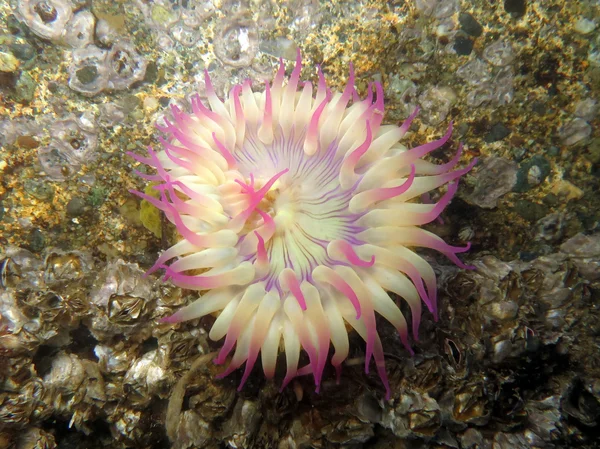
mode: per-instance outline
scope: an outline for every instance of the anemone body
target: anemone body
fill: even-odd
[[[366,342],[365,369],[368,373],[372,358],[389,395],[383,351],[376,327],[376,313],[394,325],[402,342],[410,352],[407,322],[390,292],[408,303],[411,311],[413,336],[417,337],[423,302],[437,320],[436,277],[431,266],[413,250],[419,247],[436,249],[464,268],[456,254],[469,249],[449,246],[439,237],[418,227],[436,219],[456,192],[458,178],[473,166],[455,170],[461,151],[447,164],[437,166],[421,158],[450,140],[452,124],[442,138],[409,150],[400,143],[417,111],[400,126],[381,124],[384,110],[382,85],[373,82],[365,99],[358,98],[351,66],[349,80],[343,92],[331,92],[319,68],[319,82],[315,87],[309,82],[300,84],[301,60],[299,54],[293,71],[287,80],[283,62],[271,83],[266,83],[263,92],[254,92],[249,82],[233,87],[225,101],[218,98],[206,74],[207,106],[196,95],[189,114],[173,108],[173,119],[163,126],[162,151],[148,150],[148,157],[132,156],[156,170],[156,175],[139,174],[154,183],[161,198],[133,192],[160,208],[177,229],[182,239],[162,254],[149,272],[164,269],[166,279],[183,288],[203,291],[199,299],[163,321],[173,323],[219,313],[209,335],[212,340],[225,340],[215,362],[223,364],[234,351],[223,377],[245,364],[240,389],[260,356],[265,376],[273,377],[279,351],[285,352],[287,370],[282,388],[298,375],[312,374],[318,391],[332,345],[334,352],[329,362],[339,371],[349,352],[348,328],[354,328]],[[421,204],[418,197],[446,185],[447,189],[436,204]],[[308,354],[308,365],[298,367],[302,349]]]

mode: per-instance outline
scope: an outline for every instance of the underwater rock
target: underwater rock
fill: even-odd
[[[472,193],[464,196],[466,200],[483,208],[493,208],[497,206],[499,198],[511,191],[517,180],[517,164],[512,161],[496,157],[485,159],[473,177],[476,179],[475,187]]]

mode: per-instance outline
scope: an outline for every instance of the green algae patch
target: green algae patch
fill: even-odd
[[[151,17],[154,22],[158,24],[165,25],[175,20],[174,16],[170,11],[163,7],[159,5],[153,5],[151,12]]]
[[[162,238],[162,232],[161,211],[149,202],[142,199],[140,207],[140,219],[144,227],[149,230],[158,238]],[[155,198],[160,199],[160,192],[153,187],[158,183],[151,183],[145,188],[144,193]]]

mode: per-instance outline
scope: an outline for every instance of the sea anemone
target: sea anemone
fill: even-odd
[[[380,82],[370,84],[365,100],[356,93],[352,65],[344,92],[331,92],[319,68],[316,89],[311,82],[300,83],[301,58],[299,53],[291,76],[286,80],[283,61],[270,85],[267,81],[262,92],[254,92],[249,81],[233,87],[224,101],[218,98],[207,73],[205,78],[208,106],[196,95],[191,102],[191,114],[172,106],[173,120],[160,127],[162,150],[158,152],[149,147],[147,157],[131,154],[138,161],[156,170],[156,175],[138,174],[153,183],[157,196],[131,191],[160,209],[177,230],[181,240],[162,253],[148,273],[164,268],[166,278],[178,287],[204,292],[199,299],[161,321],[174,323],[219,313],[208,335],[213,340],[226,339],[214,363],[222,364],[236,347],[222,378],[246,363],[240,386],[244,385],[260,354],[265,376],[273,378],[280,349],[285,353],[287,369],[282,388],[298,375],[312,374],[318,392],[331,345],[335,349],[330,361],[338,374],[349,353],[348,329],[353,328],[366,342],[364,371],[368,372],[372,358],[389,396],[383,349],[376,327],[376,312],[394,325],[403,344],[411,354],[407,323],[395,300],[402,298],[411,309],[413,339],[417,339],[422,301],[437,320],[436,277],[431,265],[413,250],[419,247],[436,249],[460,267],[466,267],[456,256],[470,247],[454,247],[419,226],[434,221],[455,195],[459,179],[476,163],[455,171],[462,149],[447,163],[438,166],[421,158],[450,140],[452,123],[442,138],[408,150],[400,143],[418,111],[414,112],[401,126],[381,124],[384,112],[383,90]],[[437,202],[418,203],[420,197],[443,186],[448,186]],[[299,368],[301,350],[307,352],[308,364]]]

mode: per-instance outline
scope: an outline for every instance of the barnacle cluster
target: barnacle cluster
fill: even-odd
[[[80,10],[69,0],[15,0],[16,4],[14,8],[18,18],[30,28],[33,33],[42,38],[71,48],[72,61],[69,67],[69,87],[75,91],[87,96],[93,96],[105,90],[121,90],[129,88],[132,84],[144,78],[147,62],[136,50],[129,40],[119,37],[105,20],[98,21],[90,10]]]
[[[0,440],[26,448],[32,432],[47,442],[45,447],[56,447],[54,436],[43,430],[41,423],[50,418],[63,420],[73,429],[89,434],[94,420],[109,413],[114,436],[107,435],[105,444],[111,444],[117,439],[148,444],[147,427],[140,424],[140,406],[149,402],[153,394],[164,390],[164,382],[170,378],[158,349],[141,351],[139,356],[131,357],[133,349],[149,338],[152,327],[148,311],[138,305],[149,306],[155,298],[150,281],[142,278],[140,268],[119,260],[97,271],[98,262],[89,253],[48,248],[40,257],[23,248],[9,247],[0,251],[0,385]],[[112,341],[128,334],[128,345],[115,346]],[[167,343],[161,351],[170,350],[171,346]],[[130,397],[123,403],[124,390]]]
[[[514,55],[510,42],[499,40],[488,45],[484,50],[481,58],[474,58],[457,69],[457,75],[467,83],[469,91],[466,98],[467,104],[472,107],[478,107],[485,103],[491,103],[496,105],[503,106],[511,102],[514,96],[514,71],[512,66]]]
[[[84,10],[78,11],[76,7],[71,0],[16,0],[15,12],[18,18],[29,27],[34,34],[43,39],[75,48],[83,47],[93,42],[96,18],[90,11]]]
[[[96,150],[98,142],[97,131],[93,118],[85,116],[78,118],[72,116],[52,123],[50,131],[52,137],[49,145],[42,147],[38,150],[38,157],[41,165],[48,178],[57,181],[64,181],[77,173],[83,164],[93,161],[97,157]]]
[[[126,89],[134,83],[143,79],[148,61],[139,55],[131,43],[123,40],[115,42],[109,50],[104,49],[91,45],[73,51],[73,61],[69,68],[69,87],[87,96],[93,96],[106,89],[113,90],[121,90]]]
[[[150,3],[140,0],[136,0],[137,5],[143,13],[146,23],[155,30],[158,35],[157,41],[163,48],[172,46],[174,41],[186,47],[192,47],[201,37],[199,29],[205,20],[214,15],[216,9],[213,1],[203,0],[191,0],[183,2],[174,2],[167,0],[158,0]]]
[[[215,55],[226,65],[234,67],[242,67],[249,66],[252,62],[258,50],[258,25],[248,15],[248,13],[241,12],[219,22],[216,31],[216,38],[214,44]]]

